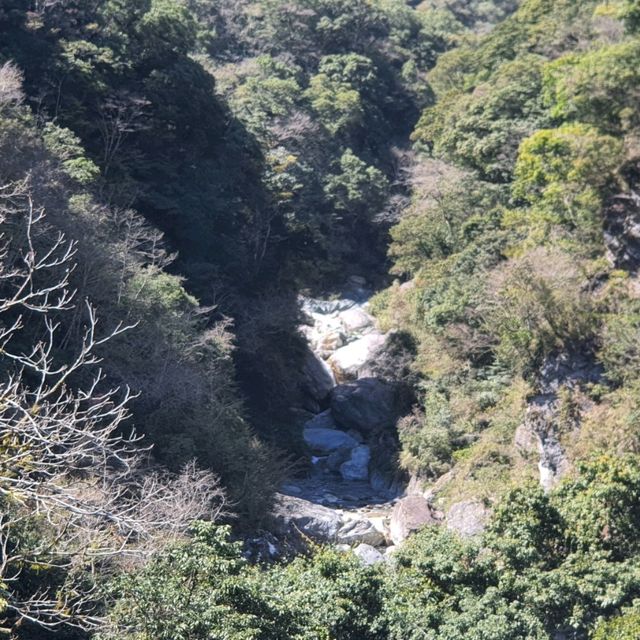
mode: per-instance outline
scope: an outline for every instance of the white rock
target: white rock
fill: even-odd
[[[333,331],[319,337],[318,342],[318,350],[322,353],[326,353],[330,354],[345,345],[345,337],[340,331]]]
[[[489,517],[489,511],[482,502],[473,500],[456,503],[451,506],[447,512],[446,523],[448,529],[455,531],[460,535],[464,537],[471,537],[479,535],[483,532]]]
[[[356,519],[346,521],[336,534],[336,540],[338,543],[351,544],[351,545],[363,543],[375,546],[384,544],[385,540],[384,535],[380,533],[372,523],[364,519]]]
[[[427,525],[436,522],[431,507],[424,497],[413,495],[404,498],[397,502],[391,514],[390,527],[389,526],[391,540],[397,545],[404,541],[409,535],[417,531]]]
[[[324,300],[300,297],[301,308],[307,313],[312,314],[329,315],[333,313],[345,310],[355,306],[355,301],[346,298],[333,300]]]
[[[340,313],[338,317],[347,332],[361,332],[368,328],[371,328],[374,324],[374,318],[360,308],[356,307]]]
[[[366,368],[375,358],[384,345],[386,340],[385,336],[378,332],[373,332],[337,350],[329,359],[329,363],[339,380],[345,380],[357,378],[360,372]]]
[[[353,550],[354,553],[361,561],[365,565],[369,566],[383,562],[384,562],[384,555],[371,545],[365,544],[361,544]]]
[[[272,515],[275,533],[286,534],[295,533],[299,531],[306,535],[320,540],[333,541],[344,523],[340,513],[333,509],[318,505],[303,499],[280,494],[276,494],[275,506]]]
[[[320,401],[324,400],[336,385],[336,381],[333,372],[326,362],[319,358],[316,354],[309,350],[306,356],[302,372],[302,385],[306,392],[309,393],[314,400]]]
[[[334,419],[330,410],[327,410],[323,412],[312,417],[311,419],[304,423],[304,429],[315,429],[319,428],[326,429],[337,429],[338,426]]]

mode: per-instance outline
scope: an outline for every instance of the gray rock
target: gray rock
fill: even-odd
[[[416,286],[416,284],[415,280],[410,280],[400,285],[400,291],[404,292],[408,292],[414,290]]]
[[[640,264],[640,191],[637,185],[632,185],[628,193],[620,193],[609,199],[605,205],[604,214],[604,239],[611,262],[616,266],[629,270],[635,270]]]
[[[323,453],[331,453],[338,450],[343,449],[351,450],[359,444],[356,441],[343,431],[332,429],[313,428],[303,430],[303,436],[306,443],[313,451]]]
[[[302,490],[299,486],[292,484],[288,483],[283,485],[281,490],[286,494],[296,496],[302,494]]]
[[[482,502],[470,500],[457,503],[451,506],[447,514],[446,521],[446,525],[448,529],[456,532],[463,537],[471,537],[479,535],[484,531],[489,517],[489,510]]]
[[[323,354],[331,354],[340,348],[345,344],[346,340],[345,336],[339,331],[332,331],[326,334],[320,335],[317,340],[319,351]]]
[[[349,429],[347,432],[351,437],[355,439],[358,443],[363,444],[365,439],[364,438],[362,434],[358,431],[354,429]]]
[[[390,481],[383,473],[378,470],[373,470],[370,475],[369,481],[372,488],[377,492],[384,494],[389,489],[390,485]]]
[[[321,401],[325,399],[336,385],[336,381],[330,366],[311,351],[309,350],[306,355],[302,373],[302,387],[314,400]]]
[[[391,545],[385,549],[384,556],[385,562],[389,562],[393,559],[393,555],[398,551],[399,547],[399,546],[395,545]]]
[[[369,566],[384,562],[384,555],[372,546],[367,544],[361,544],[352,551],[361,561],[364,565]]]
[[[417,531],[425,526],[437,522],[430,506],[426,499],[420,496],[415,495],[413,496],[408,496],[397,502],[392,512],[389,526],[391,539],[396,545],[401,543],[411,534]]]
[[[374,468],[370,473],[369,484],[376,493],[388,499],[395,498],[408,493],[406,483],[402,477],[395,477],[390,474],[386,474]]]
[[[369,464],[371,457],[371,451],[369,447],[365,445],[360,445],[351,450],[351,454],[349,460],[343,463],[340,467],[340,472],[344,480],[348,481],[367,480],[369,475]]]
[[[393,386],[373,378],[366,378],[334,388],[331,394],[331,411],[338,424],[347,429],[355,429],[365,433],[393,427],[400,416],[396,400],[396,391]]]
[[[530,402],[525,415],[525,429],[530,430],[538,440],[540,482],[545,491],[551,490],[559,481],[569,468],[569,461],[556,433],[556,421],[558,409],[558,400],[556,394],[542,394],[533,398]]]
[[[340,514],[333,509],[318,505],[303,499],[280,494],[276,494],[275,504],[272,513],[272,525],[274,532],[283,535],[295,534],[299,532],[315,539],[326,541],[333,541],[344,523]]]
[[[337,379],[343,381],[357,378],[361,372],[367,368],[384,346],[386,339],[384,335],[378,332],[373,332],[335,351],[329,360],[329,364],[333,370]]]
[[[535,434],[527,423],[523,423],[517,427],[514,437],[514,444],[518,452],[525,458],[530,456],[538,451],[538,445],[537,438]]]
[[[363,519],[347,520],[338,531],[336,535],[336,539],[338,543],[350,544],[352,545],[362,543],[374,546],[384,545],[385,540],[384,536],[370,521]]]
[[[337,429],[338,426],[333,417],[331,410],[327,410],[314,416],[304,424],[304,429]]]

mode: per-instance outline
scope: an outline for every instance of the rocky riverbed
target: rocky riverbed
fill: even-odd
[[[295,410],[303,419],[303,437],[309,451],[311,471],[304,477],[291,478],[281,487],[271,519],[271,531],[279,536],[298,536],[342,545],[345,550],[351,548],[366,562],[380,561],[413,530],[440,517],[423,497],[417,496],[405,497],[406,482],[391,471],[392,466],[379,463],[385,440],[394,440],[396,422],[405,410],[395,384],[375,376],[377,360],[383,355],[389,336],[380,331],[369,309],[370,292],[362,278],[351,278],[344,295],[334,299],[300,298],[300,304],[305,320],[299,331],[307,338],[309,349],[302,375],[305,405]]]

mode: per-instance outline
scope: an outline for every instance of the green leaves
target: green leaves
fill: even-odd
[[[370,215],[379,212],[386,196],[389,185],[388,181],[381,171],[368,165],[354,154],[351,150],[347,149],[340,159],[340,173],[329,177],[325,186],[325,192],[338,211],[344,214],[348,212],[354,217]]]
[[[530,228],[529,234],[537,234],[540,239],[548,235],[550,228],[556,225],[573,233],[572,238],[579,241],[598,242],[600,238],[600,216],[605,188],[613,182],[615,172],[623,160],[623,145],[620,140],[600,133],[593,127],[583,124],[568,124],[555,129],[540,130],[522,143],[517,159],[513,189],[514,196],[524,202],[528,207],[508,217],[508,223],[520,224]]]
[[[379,605],[380,578],[376,570],[363,568],[356,559],[330,550],[319,550],[311,559],[300,558],[287,565],[276,565],[263,569],[249,565],[242,556],[241,545],[230,541],[228,528],[200,523],[195,525],[193,539],[156,556],[143,571],[115,580],[110,589],[118,601],[110,616],[114,625],[113,635],[105,634],[104,639],[169,640],[341,640],[384,640],[374,629]]]
[[[636,89],[640,80],[640,43],[637,39],[624,42],[600,48],[585,54],[570,54],[546,65],[544,73],[545,100],[549,106],[552,117],[563,121],[574,120],[593,125],[604,131],[618,133],[638,127],[637,93]]]
[[[640,0],[624,0],[624,6],[621,15],[629,32],[636,33],[640,28]]]
[[[414,140],[429,147],[437,157],[444,157],[476,170],[486,179],[498,182],[508,181],[511,176],[519,142],[546,121],[540,98],[541,82],[541,59],[537,56],[523,56],[523,58],[503,64],[492,76],[490,82],[480,83],[468,93],[460,85],[443,95],[437,104],[424,112],[413,134]]]
[[[310,102],[311,106],[322,123],[333,136],[361,123],[364,114],[359,93],[348,84],[334,81],[328,75],[320,73],[311,78],[309,88],[306,92],[306,97]]]

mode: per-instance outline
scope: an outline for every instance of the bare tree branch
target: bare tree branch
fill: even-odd
[[[76,353],[60,355],[60,330],[65,313],[73,312],[76,302],[70,279],[74,266],[75,245],[62,234],[52,234],[45,224],[45,211],[34,204],[28,181],[0,186],[0,361],[6,374],[0,382],[0,500],[5,508],[0,516],[0,583],[5,586],[4,628],[26,621],[49,628],[65,624],[93,630],[101,624],[91,575],[121,561],[138,562],[166,543],[184,534],[193,520],[220,516],[226,500],[215,476],[188,465],[178,477],[146,465],[147,454],[134,430],[124,427],[129,417],[127,406],[133,394],[127,389],[111,389],[100,368],[87,380],[86,373],[101,362],[95,350],[132,327],[119,324],[109,331],[101,332],[95,308],[85,300],[84,327]],[[24,595],[24,589],[17,588],[26,566],[63,569],[66,574],[65,584]],[[15,542],[15,532],[28,522],[37,522],[43,533],[30,544]],[[149,250],[155,256],[161,256],[162,250],[153,244]]]

